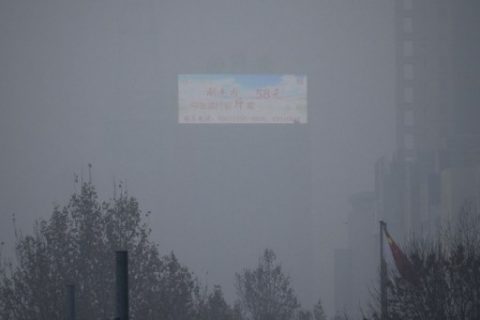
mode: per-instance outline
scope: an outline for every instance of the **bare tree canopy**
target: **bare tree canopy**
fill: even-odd
[[[107,319],[113,317],[114,267],[114,251],[119,249],[128,250],[130,257],[130,301],[131,319],[192,319],[195,314],[195,306],[198,287],[192,273],[185,267],[181,265],[173,253],[162,257],[159,252],[156,245],[149,240],[150,230],[143,221],[144,216],[141,212],[137,200],[122,192],[119,198],[106,202],[100,202],[93,184],[85,183],[82,187],[80,193],[72,195],[68,204],[62,208],[55,208],[49,220],[40,220],[36,225],[33,235],[22,236],[17,234],[16,249],[16,261],[0,266],[0,316],[1,320],[64,319],[65,287],[69,282],[75,284],[78,298],[78,319]]]
[[[300,306],[293,290],[291,286],[289,277],[284,274],[280,264],[277,264],[275,252],[267,248],[260,259],[258,266],[254,269],[246,269],[241,273],[236,275],[237,292],[241,306],[247,319],[252,320],[288,320],[293,319],[296,310]]]
[[[471,320],[480,319],[480,244],[478,235],[480,231],[479,213],[474,206],[466,205],[461,211],[457,220],[436,239],[424,240],[412,240],[405,250],[414,268],[418,282],[414,283],[405,279],[399,274],[392,272],[387,288],[388,304],[388,320],[402,319],[423,320],[432,319],[443,320],[458,319]],[[374,312],[372,318],[379,319],[379,312]]]

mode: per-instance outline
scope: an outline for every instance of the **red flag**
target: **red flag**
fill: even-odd
[[[416,285],[418,284],[418,278],[414,268],[412,264],[405,253],[401,249],[393,239],[388,232],[384,224],[384,230],[389,246],[391,250],[394,261],[398,271],[401,277],[413,284]]]

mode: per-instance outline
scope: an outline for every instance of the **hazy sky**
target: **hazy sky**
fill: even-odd
[[[144,211],[152,211],[151,222],[154,239],[165,254],[172,250],[205,282],[222,284],[230,301],[234,298],[234,273],[255,264],[264,247],[272,247],[293,279],[296,291],[307,307],[321,296],[329,313],[333,310],[333,249],[346,245],[347,198],[352,192],[373,189],[373,164],[378,157],[392,153],[394,137],[394,80],[393,3],[385,0],[187,0],[90,0],[76,1],[54,0],[0,0],[0,240],[12,244],[11,214],[15,211],[19,227],[29,233],[35,219],[49,216],[54,204],[64,205],[74,190],[73,173],[87,175],[87,163],[93,163],[93,179],[102,198],[111,198],[113,178],[126,181],[130,193],[138,198]],[[308,76],[308,125],[181,125],[177,123],[177,75],[191,73],[249,73],[304,74]]]

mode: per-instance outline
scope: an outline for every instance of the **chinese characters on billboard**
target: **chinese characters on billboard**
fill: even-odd
[[[307,123],[307,79],[305,75],[241,75],[219,74],[188,74],[178,76],[179,123]]]

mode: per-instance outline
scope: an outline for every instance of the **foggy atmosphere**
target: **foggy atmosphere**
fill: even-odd
[[[480,102],[480,1],[470,0],[94,0],[0,0],[0,320],[61,319],[275,320],[406,319],[480,319]]]

